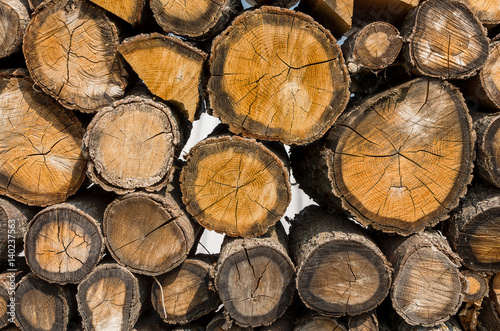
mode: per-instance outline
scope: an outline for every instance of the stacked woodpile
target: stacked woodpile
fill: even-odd
[[[500,33],[500,5],[497,0],[255,0],[144,1],[68,0],[0,0],[0,327],[15,330],[500,330]],[[206,112],[222,123],[182,156],[182,151],[200,116]],[[291,218],[284,217],[296,184],[316,202]],[[226,234],[219,252],[199,253],[199,242],[204,230]]]

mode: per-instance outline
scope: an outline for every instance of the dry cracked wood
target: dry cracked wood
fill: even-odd
[[[406,235],[417,232],[446,218],[448,213],[458,204],[472,178],[473,150],[475,137],[470,117],[462,96],[454,87],[444,81],[420,78],[374,96],[343,115],[323,141],[308,146],[292,149],[291,163],[294,175],[301,187],[321,205],[337,204],[341,203],[362,224],[387,232],[395,232]]]
[[[263,7],[240,15],[224,33],[214,40],[210,62],[211,66],[211,76],[207,85],[213,114],[229,125],[231,132],[265,140],[278,140],[288,144],[304,144],[320,138],[328,129],[344,109],[349,98],[349,79],[340,48],[331,34],[308,16],[299,12],[273,7]]]
[[[19,49],[27,26],[30,20],[28,11],[24,4],[19,0],[0,0],[0,59],[9,56]]]
[[[220,300],[215,290],[211,276],[211,269],[214,261],[212,256],[195,256],[186,260],[177,268],[165,274],[156,277],[151,292],[151,298],[153,306],[164,321],[170,324],[185,324],[216,310],[220,304]]]
[[[35,90],[32,81],[25,77],[0,78],[0,152],[2,159],[0,166],[0,193],[26,204],[44,206],[64,201],[79,188],[85,177],[86,161],[81,152],[81,145],[84,132],[80,123],[73,113],[67,111],[46,95]]]
[[[499,188],[500,188],[500,113],[489,115],[484,115],[474,116],[478,113],[473,114],[475,120],[474,125],[477,136],[476,161],[477,171],[482,178],[491,184]]]
[[[199,116],[202,99],[202,87],[204,83],[203,70],[207,56],[204,52],[175,37],[161,35],[157,33],[144,34],[128,38],[121,43],[118,50],[148,88],[153,94],[174,105],[181,110],[191,123]]]
[[[490,28],[500,23],[500,7],[496,0],[461,0],[469,5],[471,9],[486,27]]]
[[[330,30],[333,35],[338,38],[351,28],[352,24],[353,9],[355,1],[353,0],[302,0],[297,9],[310,15],[321,24]]]
[[[101,230],[101,225],[104,212],[108,200],[103,197],[89,195],[83,196],[81,195],[64,203],[54,205],[46,208],[37,214],[30,223],[25,238],[25,252],[26,260],[32,271],[39,277],[49,282],[62,284],[73,283],[78,283],[92,271],[101,259],[104,249],[104,240]]]
[[[131,24],[135,24],[140,20],[142,11],[144,6],[144,0],[89,0],[92,2],[110,12],[121,18],[127,22]]]
[[[157,23],[162,27],[165,32],[174,34],[189,38],[204,39],[213,36],[221,31],[237,14],[242,8],[240,0],[201,0],[193,1],[161,0],[150,0],[150,5]]]
[[[92,181],[98,184],[106,190],[122,194],[132,192],[138,189],[145,189],[149,191],[156,191],[164,187],[171,181],[173,173],[173,163],[180,150],[181,138],[180,125],[177,118],[171,109],[164,104],[142,97],[136,96],[117,101],[109,107],[102,108],[93,118],[87,129],[83,142],[83,151],[89,160],[87,174]]]
[[[218,137],[207,138],[193,147],[189,153],[186,164],[183,168],[181,175],[181,189],[183,196],[183,200],[189,213],[195,217],[201,225],[208,229],[234,236],[251,237],[261,235],[284,215],[291,198],[291,191],[288,174],[286,153],[281,145],[276,154],[269,147],[252,139],[235,136],[223,135]]]
[[[486,30],[467,5],[460,1],[450,0],[436,0],[432,1],[425,1],[411,13],[405,22],[401,30],[401,34],[405,41],[403,52],[408,69],[419,75],[448,79],[462,79],[470,77],[483,67],[487,59],[489,50],[489,42],[486,34]]]
[[[216,268],[215,285],[226,310],[239,326],[252,326],[252,327],[271,324],[285,313],[293,298],[293,281],[295,269],[286,249],[286,235],[280,222],[265,235],[257,238],[243,239],[238,239],[226,237],[221,249]]]
[[[107,207],[104,215],[103,230],[106,240],[106,245],[111,254],[117,262],[134,272],[149,275],[159,275],[169,271],[178,266],[185,260],[193,245],[200,228],[198,224],[188,218],[176,201],[166,192],[164,196],[142,193],[133,193],[118,198]]]
[[[126,83],[123,77],[123,70],[117,57],[118,35],[114,24],[105,16],[104,11],[85,1],[64,0],[47,2],[39,6],[33,14],[24,37],[23,50],[27,66],[34,81],[46,93],[53,97],[66,107],[72,109],[77,109],[83,112],[95,112],[98,108],[108,105],[116,99],[122,97]]]
[[[297,266],[296,284],[300,297],[307,307],[317,311],[323,315],[338,317],[346,314],[351,315],[357,315],[372,310],[383,301],[389,292],[391,281],[391,269],[385,257],[372,239],[352,222],[339,213],[333,215],[325,213],[319,206],[308,206],[296,216],[290,230],[290,249],[292,257]]]

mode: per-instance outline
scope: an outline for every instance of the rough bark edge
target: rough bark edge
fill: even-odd
[[[11,55],[21,48],[21,45],[25,31],[30,20],[30,16],[28,10],[20,0],[3,0],[2,3],[6,6],[10,7],[18,16],[19,28],[16,34],[16,38],[12,44],[6,46],[8,47],[0,52],[0,58],[4,58]]]
[[[175,170],[175,159],[181,152],[183,142],[182,141],[181,125],[179,119],[171,108],[159,102],[146,98],[138,96],[130,96],[126,98],[116,101],[109,106],[100,109],[98,113],[93,118],[91,122],[88,126],[82,141],[82,153],[88,161],[86,173],[90,180],[109,192],[113,192],[119,195],[124,195],[128,193],[132,193],[143,189],[149,192],[159,191],[170,183],[173,178]],[[132,104],[136,102],[140,102],[145,103],[164,113],[168,119],[172,128],[173,142],[173,160],[170,167],[166,168],[165,175],[157,180],[155,184],[146,187],[124,188],[110,183],[101,177],[94,164],[93,158],[89,150],[90,131],[97,125],[101,117],[109,112],[113,112],[115,108],[124,105]]]
[[[284,170],[288,169],[286,162],[262,143],[253,138],[246,138],[234,135],[224,136],[210,137],[203,140],[191,148],[186,158],[186,163],[191,160],[193,153],[204,146],[223,141],[230,141],[234,140],[246,143],[254,144],[259,147],[262,151],[268,155]],[[249,235],[243,235],[239,233],[225,232],[213,228],[203,222],[198,221],[198,223],[208,230],[234,237],[252,238],[263,235],[283,217],[286,211],[286,207],[281,216],[278,217],[274,223],[270,224],[264,229],[262,233],[251,234]],[[180,177],[180,186],[182,193],[182,201],[186,206],[187,211],[192,215],[192,211],[188,204],[189,201],[186,196],[185,191],[185,181],[186,174],[183,166]],[[286,189],[288,193],[288,199],[286,206],[290,204],[292,194],[290,180],[289,171],[283,171],[284,177],[286,185]]]
[[[342,124],[348,121],[352,113],[369,107],[366,105],[372,105],[383,99],[398,95],[401,89],[409,88],[412,85],[421,81],[439,81],[443,88],[447,89],[450,96],[456,103],[461,103],[464,111],[463,115],[468,124],[470,136],[470,149],[468,155],[468,159],[461,163],[469,170],[463,173],[469,174],[463,178],[463,184],[460,190],[455,193],[455,197],[447,208],[447,212],[443,212],[430,221],[421,224],[420,226],[413,229],[404,230],[394,227],[382,225],[367,218],[346,200],[337,186],[334,175],[333,157],[326,158],[326,162],[328,167],[328,178],[332,185],[332,191],[335,196],[341,200],[341,205],[343,209],[348,211],[356,220],[366,227],[370,227],[388,233],[396,233],[403,236],[408,236],[414,233],[420,232],[427,227],[432,227],[440,222],[449,218],[449,213],[459,205],[460,200],[465,196],[468,187],[472,181],[473,177],[472,171],[474,166],[476,134],[473,128],[472,121],[462,96],[458,89],[446,81],[430,78],[418,78],[411,81],[393,88],[387,91],[378,94],[366,100],[353,109],[343,114],[332,128],[329,135],[333,134]],[[330,147],[327,153],[333,156],[332,148]]]
[[[460,271],[465,278],[471,277],[477,280],[481,286],[478,292],[474,294],[469,294],[469,290],[470,284],[462,289],[463,301],[466,302],[470,302],[482,300],[489,292],[488,280],[486,279],[485,275],[480,273],[469,270],[464,268]]]
[[[499,188],[500,188],[500,177],[492,170],[500,167],[500,164],[493,165],[490,158],[485,158],[484,156],[489,154],[488,147],[487,145],[493,142],[486,139],[490,135],[492,127],[497,122],[500,127],[500,111],[489,116],[485,116],[474,121],[474,128],[476,132],[477,138],[476,142],[477,144],[476,166],[480,176],[489,183]],[[500,163],[500,158],[496,160]]]
[[[283,8],[268,6],[263,6],[258,9],[247,11],[235,18],[231,25],[213,40],[210,54],[211,54],[208,64],[211,74],[211,68],[213,67],[214,55],[217,51],[220,41],[225,39],[230,32],[238,25],[239,25],[249,16],[262,13],[277,14],[281,14],[291,16],[306,21],[319,30],[325,35],[326,39],[332,43],[332,47],[338,52],[339,66],[344,74],[345,90],[345,99],[340,103],[345,106],[339,108],[338,114],[331,117],[331,123],[326,123],[321,131],[314,136],[299,142],[284,141],[283,139],[276,137],[263,137],[259,135],[252,134],[243,128],[236,127],[232,124],[225,123],[222,119],[219,110],[210,106],[216,104],[214,97],[214,92],[208,84],[207,89],[208,96],[206,99],[208,112],[226,124],[231,132],[235,134],[241,134],[247,137],[271,141],[280,141],[288,145],[304,145],[315,141],[321,138],[332,126],[338,118],[344,111],[350,98],[350,77],[340,47],[330,31],[318,23],[310,16],[299,11],[295,11]],[[332,100],[329,106],[339,104],[338,100]]]
[[[122,17],[111,11],[103,7],[91,0],[89,1],[93,3],[93,4],[103,9],[107,12],[111,13],[117,17],[132,25],[132,26],[136,24],[140,21],[145,5],[145,0],[135,0],[136,4],[138,5],[133,7],[135,7],[134,13],[130,16],[126,18]],[[29,0],[27,1],[31,1],[33,0]]]

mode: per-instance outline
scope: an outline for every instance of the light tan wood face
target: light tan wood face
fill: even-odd
[[[107,277],[98,280],[94,283],[90,285],[85,296],[88,308],[92,314],[92,326],[97,330],[122,330],[124,319],[124,312],[126,300],[127,288],[123,280],[117,277]]]

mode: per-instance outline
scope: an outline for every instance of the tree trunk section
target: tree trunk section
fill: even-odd
[[[362,315],[353,316],[349,317],[348,322],[348,331],[379,331],[379,324],[376,311],[374,309],[373,311],[361,314]]]
[[[164,187],[172,180],[173,172],[173,163],[180,152],[181,146],[181,128],[178,120],[170,108],[163,104],[141,97],[130,97],[116,102],[112,106],[103,108],[94,117],[88,127],[83,142],[83,151],[89,160],[87,174],[91,180],[106,190],[121,194],[129,193],[139,189],[144,189],[148,191],[157,191]]]
[[[296,331],[315,331],[322,330],[343,331],[347,331],[347,328],[343,325],[339,323],[336,319],[324,316],[318,315],[312,315],[302,319],[296,326],[293,330]]]
[[[438,0],[434,1],[425,1],[410,14],[403,25],[401,33],[406,42],[403,48],[403,52],[408,70],[420,75],[448,79],[463,79],[472,76],[483,67],[487,59],[489,50],[489,42],[486,34],[486,30],[467,5],[460,1],[448,0]]]
[[[176,37],[164,36],[157,33],[143,34],[124,40],[118,49],[125,59],[152,93],[175,106],[192,122],[199,117],[203,93],[204,79],[204,68],[207,58],[207,54]]]
[[[477,136],[476,163],[478,174],[489,183],[499,188],[500,188],[500,113],[496,113],[488,116],[480,116],[475,121],[474,126]]]
[[[483,24],[488,28],[494,27],[500,23],[500,7],[496,0],[461,0],[469,5],[471,9]]]
[[[95,4],[119,17],[130,24],[135,24],[140,21],[142,11],[144,6],[144,0],[129,0],[125,1],[107,0],[90,0]]]
[[[104,11],[85,1],[64,0],[50,2],[40,5],[32,15],[31,21],[27,28],[24,38],[23,49],[27,66],[34,81],[43,91],[57,100],[64,106],[71,109],[77,109],[83,112],[95,112],[98,108],[111,104],[114,100],[123,96],[126,81],[123,77],[123,70],[117,56],[118,36],[115,25],[105,16]]]
[[[91,272],[78,286],[77,300],[79,313],[82,317],[85,330],[130,330],[134,326],[138,319],[143,305],[148,297],[148,285],[146,280],[141,278],[137,277],[125,268],[113,263],[109,263],[100,265]]]
[[[388,237],[381,238],[381,245],[388,259],[395,268],[393,281],[391,289],[391,297],[393,308],[409,325],[430,327],[435,326],[448,320],[452,315],[456,314],[462,302],[462,276],[459,270],[458,256],[452,252],[447,242],[438,232],[427,230],[407,238],[399,237]]]
[[[32,81],[27,77],[12,77],[0,78],[0,125],[2,129],[0,133],[0,153],[3,161],[0,167],[0,193],[28,205],[44,206],[65,201],[67,197],[75,193],[82,183],[85,177],[86,161],[81,152],[81,147],[84,131],[75,115],[67,111],[44,94],[35,91]]]
[[[347,39],[342,46],[342,48],[347,67],[351,74],[356,74],[362,72],[370,72],[377,73],[392,64],[400,52],[403,42],[398,30],[391,24],[383,22],[374,22],[364,27]]]
[[[247,239],[235,239],[226,237],[221,249],[216,269],[215,284],[225,309],[234,320],[241,326],[258,326],[271,324],[285,313],[293,298],[294,288],[293,280],[295,268],[287,253],[286,235],[280,222],[263,237]]]
[[[11,323],[15,323],[16,309],[16,296],[15,291],[16,285],[27,272],[18,268],[16,272],[13,268],[12,270],[14,271],[10,271],[0,274],[0,328],[4,329],[3,328]]]
[[[357,315],[372,310],[385,299],[389,292],[391,281],[391,270],[385,257],[372,239],[343,215],[338,213],[334,215],[327,214],[319,206],[309,206],[296,216],[290,230],[290,245],[291,255],[297,266],[296,284],[300,297],[307,307],[327,316],[339,317],[345,315]]]
[[[222,31],[226,26],[242,9],[240,0],[222,0],[218,1],[204,0],[199,0],[195,3],[171,0],[151,0],[150,5],[157,23],[162,27],[165,32],[174,34],[188,38],[201,39],[206,39],[212,37]]]
[[[199,225],[190,219],[167,192],[164,196],[141,193],[133,193],[118,198],[107,207],[104,217],[103,229],[108,249],[117,262],[136,273],[155,276],[168,272],[183,263],[187,257],[195,241],[196,236],[200,229]]]
[[[394,25],[399,26],[410,10],[414,8],[419,4],[420,0],[354,0],[353,17],[353,21],[355,25],[361,26],[376,21],[384,21]]]
[[[330,32],[314,21],[308,16],[299,12],[272,7],[262,8],[246,12],[234,20],[233,24],[220,36],[214,40],[210,62],[211,74],[208,85],[208,92],[213,113],[235,133],[258,139],[280,141],[286,144],[305,144],[320,138],[328,129],[344,109],[349,99],[349,79],[340,48]]]
[[[9,260],[13,260],[8,258],[10,254],[11,257],[22,251],[24,238],[27,228],[29,222],[35,214],[35,209],[7,198],[0,197],[0,261]],[[8,261],[13,262],[15,266],[15,261]]]
[[[468,268],[476,271],[489,272],[500,272],[500,189],[481,185],[477,185],[470,189],[459,208],[455,210],[448,223],[448,237],[455,250],[463,261],[463,264]]]
[[[21,279],[16,288],[16,325],[23,330],[29,331],[40,330],[40,331],[51,330],[55,331],[62,330],[67,330],[67,326],[70,319],[74,312],[74,293],[71,293],[68,288],[65,288],[57,284],[48,283],[38,278],[31,273]]]
[[[291,200],[291,190],[288,172],[288,162],[286,154],[282,146],[277,146],[278,153],[274,153],[272,146],[265,145],[252,139],[237,136],[224,135],[208,138],[193,147],[190,151],[181,174],[181,189],[184,202],[188,211],[205,228],[232,236],[251,237],[262,235],[283,216]]]
[[[472,128],[471,120],[461,94],[451,84],[433,79],[416,79],[373,97],[343,115],[323,141],[316,142],[308,146],[292,149],[291,163],[294,175],[303,190],[319,203],[327,207],[333,203],[338,205],[340,197],[343,208],[347,210],[362,224],[379,230],[406,235],[417,232],[446,218],[448,213],[458,204],[472,178],[473,150],[475,138]]]
[[[46,281],[63,285],[69,283],[79,283],[95,268],[101,259],[104,252],[104,240],[101,230],[101,226],[104,210],[109,199],[103,196],[90,195],[73,198],[64,203],[54,205],[46,208],[37,214],[29,224],[26,234],[24,247],[26,260],[31,269],[37,276]]]
[[[22,2],[18,0],[0,0],[0,59],[8,56],[20,49],[25,31],[30,19],[28,11]]]
[[[207,314],[216,310],[220,304],[220,300],[214,287],[210,273],[212,266],[211,256],[195,257],[188,259],[181,265],[175,269],[165,274],[155,277],[153,284],[151,295],[153,306],[164,321],[170,324],[185,324],[193,321]]]
[[[339,38],[351,28],[354,4],[355,1],[351,0],[344,1],[332,0],[302,0],[297,9],[310,15],[318,22],[327,28],[337,38]]]

